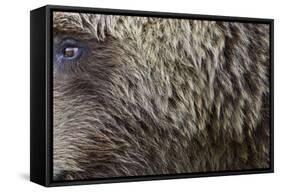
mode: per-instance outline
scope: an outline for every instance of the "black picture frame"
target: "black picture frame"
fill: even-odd
[[[30,180],[38,184],[45,186],[79,185],[84,184],[109,183],[118,182],[141,181],[167,179],[203,177],[234,175],[265,173],[273,173],[274,171],[274,83],[274,19],[268,19],[220,16],[202,15],[176,13],[156,12],[139,11],[131,10],[103,9],[97,8],[77,7],[49,5],[30,11],[30,43],[31,47],[30,52],[31,73],[30,80],[30,144]],[[52,94],[52,46],[52,15],[54,11],[89,13],[117,15],[140,16],[159,17],[174,18],[202,20],[223,21],[262,23],[270,25],[270,77],[270,115],[271,119],[270,124],[270,168],[245,170],[229,171],[194,173],[164,175],[142,176],[136,176],[88,180],[56,182],[52,180],[52,133],[53,129],[52,125],[53,119],[52,120],[53,112],[52,105],[53,101]]]

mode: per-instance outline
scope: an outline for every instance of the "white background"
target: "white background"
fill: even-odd
[[[281,16],[280,5],[278,5],[278,0],[269,0],[265,1],[257,0],[250,1],[242,0],[233,0],[229,1],[225,0],[157,0],[87,0],[72,1],[63,0],[57,1],[23,0],[19,1],[9,0],[1,1],[0,14],[0,84],[0,191],[4,192],[9,191],[27,191],[31,192],[48,191],[133,191],[216,191],[216,192],[223,191],[256,191],[268,191],[272,190],[277,191],[281,189],[280,185],[281,179],[280,147],[281,137],[279,128],[281,124],[281,120],[280,116],[281,110],[281,94],[280,89],[281,77],[280,54]],[[54,4],[95,7],[142,10],[176,12],[202,14],[236,16],[270,18],[275,19],[275,87],[275,174],[266,174],[235,176],[204,178],[169,180],[157,181],[93,185],[50,188],[45,188],[33,183],[29,182],[29,74],[29,11],[46,4]]]

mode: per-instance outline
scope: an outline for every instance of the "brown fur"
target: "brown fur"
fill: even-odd
[[[269,129],[270,125],[269,114],[269,25],[261,24],[155,18],[69,13],[56,12],[54,16],[54,43],[66,37],[72,37],[86,44],[89,50],[79,61],[68,66],[54,67],[54,176],[56,180],[86,179],[108,177],[164,174],[228,170],[237,170],[269,167]]]

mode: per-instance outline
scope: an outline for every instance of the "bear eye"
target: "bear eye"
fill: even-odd
[[[63,49],[63,53],[62,53],[64,58],[69,59],[75,59],[79,57],[81,52],[81,50],[77,47],[67,47]]]
[[[57,44],[55,45],[54,50],[55,62],[58,64],[70,64],[74,62],[78,62],[80,58],[83,54],[84,50],[84,43],[83,43],[80,41],[70,38],[65,38]]]
[[[57,72],[61,74],[68,73],[72,71],[78,70],[79,65],[81,69],[81,65],[83,57],[85,58],[87,51],[87,46],[84,41],[79,40],[71,38],[67,38],[61,39],[57,37],[54,41],[53,54],[53,60],[56,73]]]

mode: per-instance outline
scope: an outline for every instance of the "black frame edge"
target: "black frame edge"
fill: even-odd
[[[150,11],[134,10],[122,9],[100,8],[85,7],[73,6],[53,5],[50,4],[45,6],[50,10],[69,12],[91,13],[95,12],[97,14],[107,14],[116,15],[137,16],[141,16],[158,17],[183,19],[206,20],[227,21],[245,22],[264,23],[270,24],[274,19],[268,18],[262,18],[246,17],[234,16],[212,15],[198,14],[180,13],[170,12]]]
[[[53,41],[52,20],[52,14],[51,10],[48,5],[46,7],[46,48],[46,66],[45,64],[46,72],[46,78],[45,76],[46,84],[46,136],[46,171],[47,169],[46,176],[46,186],[51,186],[52,181],[53,169],[52,153],[53,141],[53,123],[52,119],[53,113],[53,96],[52,91],[53,85],[52,87],[53,81],[53,73],[52,63],[53,59],[52,45],[51,41]]]
[[[270,155],[271,161],[270,168],[272,173],[274,173],[274,21],[273,18],[270,22],[270,119],[271,117],[270,126]]]
[[[47,143],[46,134],[46,107],[45,103],[46,97],[45,80],[46,74],[45,76],[46,68],[45,70],[46,47],[45,49],[46,41],[46,20],[45,22],[46,14],[46,7],[40,7],[40,8],[30,11],[30,181],[42,185],[46,186],[46,173],[49,171],[46,167],[46,141]]]
[[[50,187],[70,186],[79,185],[102,184],[113,183],[135,182],[150,181],[168,180],[179,179],[191,179],[200,178],[211,177],[232,176],[248,175],[257,174],[262,174],[273,173],[273,170],[271,168],[267,169],[254,170],[232,171],[211,172],[201,173],[188,173],[184,174],[166,175],[144,176],[138,176],[120,177],[112,178],[98,179],[84,180],[64,181],[56,182],[52,182],[47,186]]]

